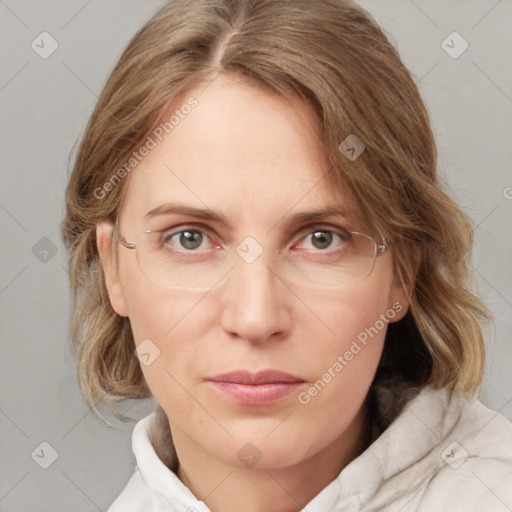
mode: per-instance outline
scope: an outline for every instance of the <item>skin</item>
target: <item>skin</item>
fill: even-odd
[[[350,289],[322,289],[298,283],[285,284],[269,268],[274,248],[291,248],[290,238],[298,227],[286,224],[290,214],[319,209],[337,199],[321,178],[328,169],[315,129],[315,121],[307,106],[254,87],[222,74],[203,91],[199,89],[187,93],[198,100],[198,106],[131,172],[120,218],[120,231],[127,241],[134,241],[143,228],[142,217],[153,207],[174,200],[223,213],[233,225],[233,232],[214,222],[176,215],[173,226],[197,222],[214,229],[223,245],[234,247],[250,234],[265,249],[254,263],[239,265],[210,291],[173,290],[148,281],[137,264],[135,251],[119,247],[117,267],[113,266],[108,241],[113,227],[105,222],[97,224],[97,239],[110,299],[115,312],[130,319],[136,346],[148,337],[160,349],[160,355],[150,366],[141,366],[150,389],[168,416],[179,460],[178,477],[213,511],[299,511],[372,442],[367,434],[364,401],[381,356],[386,331],[385,327],[306,405],[300,404],[295,393],[273,406],[249,407],[237,404],[211,388],[204,378],[241,368],[253,371],[272,368],[298,375],[307,381],[301,391],[307,390],[345,353],[354,339],[397,302],[403,307],[391,321],[402,319],[408,308],[407,296],[393,272],[391,250],[378,257],[371,275]],[[262,456],[253,468],[246,467],[236,455],[248,441],[257,447]],[[349,229],[360,228],[357,219],[350,220]],[[301,249],[315,249],[305,241]],[[326,222],[344,226],[339,219]]]

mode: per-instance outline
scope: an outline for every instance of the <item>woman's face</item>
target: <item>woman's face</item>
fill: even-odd
[[[281,280],[275,250],[303,252],[318,250],[308,233],[329,228],[362,229],[357,218],[328,217],[292,224],[290,219],[295,213],[321,210],[334,204],[344,206],[322,178],[329,169],[314,131],[312,113],[298,103],[295,109],[284,99],[221,75],[203,91],[196,89],[172,107],[179,110],[179,120],[162,140],[153,135],[154,145],[131,172],[119,224],[119,232],[129,242],[140,244],[145,229],[192,227],[203,232],[202,244],[190,245],[178,235],[172,238],[175,249],[206,252],[206,261],[231,248],[237,261],[231,270],[206,290],[196,285],[172,288],[150,279],[140,270],[135,251],[118,246],[118,274],[107,265],[109,225],[99,223],[97,232],[111,303],[118,314],[129,317],[145,378],[156,400],[168,414],[174,438],[184,439],[218,459],[241,466],[249,455],[265,468],[289,467],[335,445],[355,425],[381,356],[387,324],[403,317],[409,304],[393,275],[391,250],[377,257],[371,274],[353,287],[316,285],[314,279]],[[207,208],[224,217],[229,224],[172,212],[144,221],[146,213],[161,205],[176,202],[199,209]],[[296,376],[297,383],[276,384],[283,378],[266,375],[274,384],[237,384],[242,377],[215,377],[232,372],[246,371],[251,374],[270,369]],[[198,102],[193,108],[180,109],[192,95]],[[247,250],[255,260],[242,258]]]

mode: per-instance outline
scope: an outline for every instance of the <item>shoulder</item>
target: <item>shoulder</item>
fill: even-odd
[[[120,494],[110,506],[107,510],[107,512],[147,512],[151,510],[152,500],[150,495],[138,469],[137,468]]]
[[[499,413],[488,408],[478,399],[468,399],[455,396],[450,400],[441,394],[437,398],[446,401],[446,411],[449,429],[441,435],[433,451],[439,456],[437,469],[431,476],[421,495],[419,510],[429,510],[444,504],[444,510],[508,510],[512,508],[512,424]]]
[[[343,482],[350,488],[357,488],[360,501],[368,511],[384,510],[406,512],[429,512],[436,510],[455,512],[512,510],[512,424],[499,413],[488,408],[478,399],[449,393],[446,389],[422,388],[413,398],[399,394],[399,413],[369,448],[341,473]],[[379,397],[380,405],[385,409],[395,398],[387,392]]]

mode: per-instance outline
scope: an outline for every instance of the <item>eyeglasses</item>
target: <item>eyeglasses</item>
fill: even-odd
[[[182,225],[182,226],[161,230],[144,230],[132,244],[119,234],[118,241],[123,247],[135,251],[137,261],[142,274],[151,282],[168,287],[195,290],[212,288],[229,272],[242,265],[251,265],[260,258],[268,258],[262,246],[250,235],[235,247],[223,247],[220,243],[212,241],[207,249],[201,248],[211,237],[206,229]],[[322,248],[276,251],[274,261],[269,261],[268,265],[280,279],[291,284],[301,284],[309,287],[330,288],[350,287],[362,281],[372,272],[377,257],[389,249],[385,243],[379,244],[371,237],[365,234],[340,228],[318,228],[310,227],[299,241],[310,239]],[[330,246],[334,241],[334,248],[323,249],[325,245]],[[118,220],[114,228],[118,234]]]

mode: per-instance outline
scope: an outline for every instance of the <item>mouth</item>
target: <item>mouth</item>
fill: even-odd
[[[276,370],[266,370],[255,373],[242,370],[226,373],[205,379],[217,392],[241,405],[250,406],[259,406],[275,404],[281,401],[296,391],[306,382],[303,378],[284,372]]]

